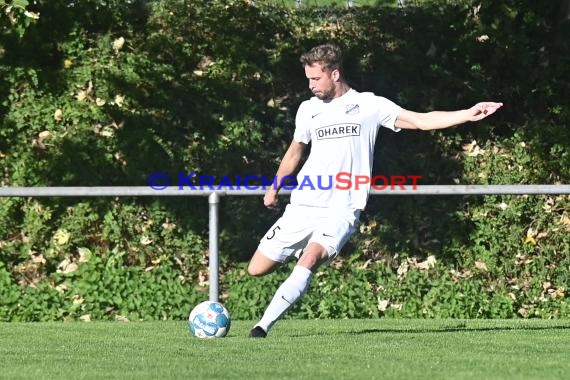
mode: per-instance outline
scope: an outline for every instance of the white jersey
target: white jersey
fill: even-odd
[[[303,102],[297,112],[294,140],[306,144],[312,141],[310,155],[297,176],[298,185],[291,193],[291,204],[346,209],[364,209],[369,195],[370,183],[356,186],[355,181],[356,176],[371,176],[374,148],[379,128],[383,126],[396,131],[395,121],[402,108],[389,100],[369,92],[360,93],[352,88],[340,97],[327,101],[323,101],[315,97]],[[342,179],[340,184],[338,178]]]

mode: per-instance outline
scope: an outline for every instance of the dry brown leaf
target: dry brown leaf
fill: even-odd
[[[67,230],[63,229],[58,229],[54,235],[53,240],[56,245],[64,245],[68,243],[70,239],[70,234]]]
[[[388,300],[380,300],[378,303],[378,310],[382,312],[385,312],[388,307],[390,303],[390,301]]]
[[[77,249],[79,256],[78,262],[80,263],[84,263],[89,261],[92,255],[91,251],[87,248],[81,247]]]
[[[89,96],[93,89],[93,85],[92,81],[89,81],[88,84],[87,88],[81,90],[77,93],[76,98],[79,101],[83,101],[90,98]]]
[[[198,273],[198,285],[201,287],[207,286],[209,283],[208,279],[208,275],[207,271],[200,270]]]
[[[415,266],[417,269],[424,270],[428,270],[430,267],[426,260],[425,262],[416,263]]]
[[[74,305],[80,305],[84,303],[84,298],[78,295],[74,295],[72,298],[72,301]]]
[[[488,35],[484,34],[484,35],[479,36],[476,38],[478,42],[483,43],[487,42],[490,39]]]
[[[57,272],[66,274],[71,273],[75,271],[79,268],[77,264],[72,262],[68,259],[64,259],[58,266]]]
[[[46,259],[45,258],[42,254],[36,255],[32,253],[31,255],[32,259],[32,262],[38,264],[44,264],[46,263]]]
[[[120,95],[116,95],[113,102],[111,102],[119,107],[121,107],[123,105],[125,98],[124,96]]]
[[[475,261],[475,267],[480,270],[484,271],[488,271],[488,269],[485,263],[481,261]]]
[[[409,268],[409,264],[406,262],[402,262],[398,268],[397,271],[398,277],[404,277],[407,272]]]
[[[123,48],[125,41],[124,37],[121,37],[114,40],[112,46],[114,51],[117,53]]]
[[[140,243],[143,245],[149,245],[153,243],[153,239],[152,241],[148,236],[144,235],[143,235],[140,240]]]
[[[215,63],[212,57],[208,56],[203,56],[198,63],[197,66],[198,69],[202,70],[206,69],[211,66]]]
[[[54,113],[54,120],[58,121],[58,122],[63,120],[63,111],[60,109],[56,109]]]
[[[546,290],[550,288],[551,288],[552,284],[550,282],[546,281],[547,282],[543,282],[542,286],[544,290]]]
[[[369,259],[363,263],[359,268],[362,269],[366,269],[371,263],[372,261],[373,260]]]
[[[475,157],[479,155],[481,155],[485,153],[485,151],[480,148],[475,140],[474,139],[471,143],[465,144],[461,147],[463,151],[466,156]]]
[[[565,213],[561,216],[560,221],[560,223],[564,225],[566,229],[566,230],[570,232],[570,219],[566,213]]]

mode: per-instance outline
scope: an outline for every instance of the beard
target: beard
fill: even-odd
[[[325,101],[329,101],[333,99],[335,95],[335,89],[336,88],[332,87],[328,89],[323,91],[317,91],[312,93],[319,99]]]

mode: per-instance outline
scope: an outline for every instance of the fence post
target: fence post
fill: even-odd
[[[218,229],[219,225],[218,220],[219,202],[220,198],[218,192],[213,192],[208,196],[209,210],[209,300],[212,301],[217,302],[219,293],[218,289],[219,279],[219,259],[218,244],[219,234]]]

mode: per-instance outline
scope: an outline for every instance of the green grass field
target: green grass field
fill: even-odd
[[[185,322],[134,322],[0,323],[0,378],[5,379],[294,379],[549,379],[567,379],[570,375],[570,320],[405,320],[381,319],[377,320],[286,320],[279,322],[267,339],[251,339],[247,337],[251,322],[235,321],[227,337],[213,340],[202,340],[189,335]]]

